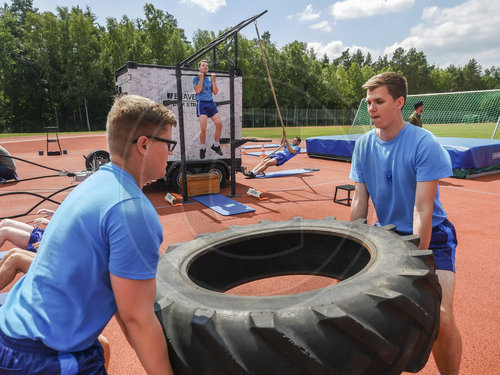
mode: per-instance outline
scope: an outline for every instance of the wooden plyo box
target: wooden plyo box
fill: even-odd
[[[188,196],[194,196],[208,194],[212,194],[219,193],[220,189],[219,176],[213,173],[203,173],[201,174],[191,174],[187,175]]]

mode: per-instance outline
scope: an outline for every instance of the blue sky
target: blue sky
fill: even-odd
[[[429,63],[442,67],[452,64],[463,66],[473,57],[485,68],[500,67],[500,0],[343,0],[339,1],[329,0],[306,1],[292,0],[151,0],[147,1],[127,0],[34,0],[34,6],[41,11],[56,12],[56,5],[71,7],[77,5],[83,8],[88,4],[96,16],[99,24],[105,25],[107,16],[120,19],[123,14],[131,18],[144,18],[143,5],[147,2],[173,15],[190,40],[197,29],[216,31],[232,26],[265,10],[269,11],[258,20],[260,34],[267,30],[271,33],[271,40],[280,47],[295,40],[305,42],[314,49],[319,57],[326,53],[331,59],[339,56],[342,51],[349,47],[353,53],[358,48],[365,53],[370,52],[374,61],[384,53],[390,57],[395,48],[401,46],[407,50],[413,47],[425,53]],[[252,23],[243,30],[242,34],[249,38],[255,38],[255,29]]]

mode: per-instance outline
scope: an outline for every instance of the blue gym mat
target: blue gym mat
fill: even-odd
[[[0,251],[0,260],[6,255],[8,251]]]
[[[209,194],[196,196],[190,197],[200,203],[211,209],[224,216],[236,215],[236,214],[252,212],[256,210],[255,209],[238,202],[232,199],[227,197],[220,194]]]
[[[285,170],[270,172],[269,173],[265,172],[265,175],[257,175],[256,178],[267,178],[280,177],[299,174],[308,173],[312,173],[313,171],[314,170],[304,169],[293,169],[289,170]]]
[[[2,292],[4,293],[0,293],[0,306],[3,305],[3,304],[5,301],[9,292]]]

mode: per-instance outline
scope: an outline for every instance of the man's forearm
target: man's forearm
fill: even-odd
[[[353,221],[361,218],[366,219],[368,214],[368,205],[363,205],[358,202],[353,198],[351,205],[350,220]]]
[[[431,210],[419,211],[415,210],[414,214],[413,227],[413,233],[419,236],[420,240],[419,245],[419,249],[428,249],[432,233],[432,208]]]
[[[361,218],[366,219],[368,215],[368,194],[364,190],[360,190],[359,186],[357,186],[351,204],[351,208],[350,212],[351,216],[350,218],[352,222],[353,221]]]
[[[174,375],[169,360],[166,342],[159,321],[153,313],[150,320],[146,320],[141,322],[136,320],[124,323],[124,328],[129,341],[136,352],[142,364],[148,375]]]
[[[218,91],[218,87],[215,81],[215,77],[213,77],[212,80],[212,93],[215,95],[217,95]]]
[[[429,181],[417,182],[415,197],[415,202],[413,214],[413,233],[420,237],[419,249],[428,249],[432,232],[432,224],[434,201],[438,184],[438,180],[433,180]]]

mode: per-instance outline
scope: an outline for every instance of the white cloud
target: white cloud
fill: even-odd
[[[380,55],[382,51],[368,48],[366,47],[354,45],[350,46],[345,45],[342,41],[336,40],[328,43],[314,42],[309,42],[307,45],[308,49],[314,49],[316,56],[322,56],[325,54],[332,60],[340,56],[348,47],[351,55],[358,50],[358,49],[362,51],[365,57],[369,52],[375,61],[377,59],[375,57]]]
[[[222,6],[226,6],[226,0],[182,0],[181,3],[191,3],[199,6],[205,10],[211,13],[216,13]]]
[[[424,52],[429,62],[440,61],[439,65],[443,67],[452,63],[456,65],[465,65],[471,58],[475,58],[484,68],[494,65],[500,66],[500,2],[488,0],[469,0],[459,5],[448,8],[439,8],[435,6],[424,9],[420,23],[411,29],[408,37],[386,48],[384,53],[390,55],[400,46],[406,50],[413,48]]]
[[[312,4],[308,4],[304,10],[303,11],[293,15],[290,15],[287,17],[288,19],[297,18],[302,21],[311,21],[319,18],[321,14],[321,11],[317,12],[314,12]]]
[[[368,17],[391,13],[397,13],[412,7],[416,0],[345,0],[334,3],[331,7],[331,13],[336,20],[345,19],[352,19]]]
[[[332,29],[332,28],[327,21],[326,22],[325,20],[318,23],[311,25],[310,28],[314,30],[318,30],[326,32],[330,32]]]

